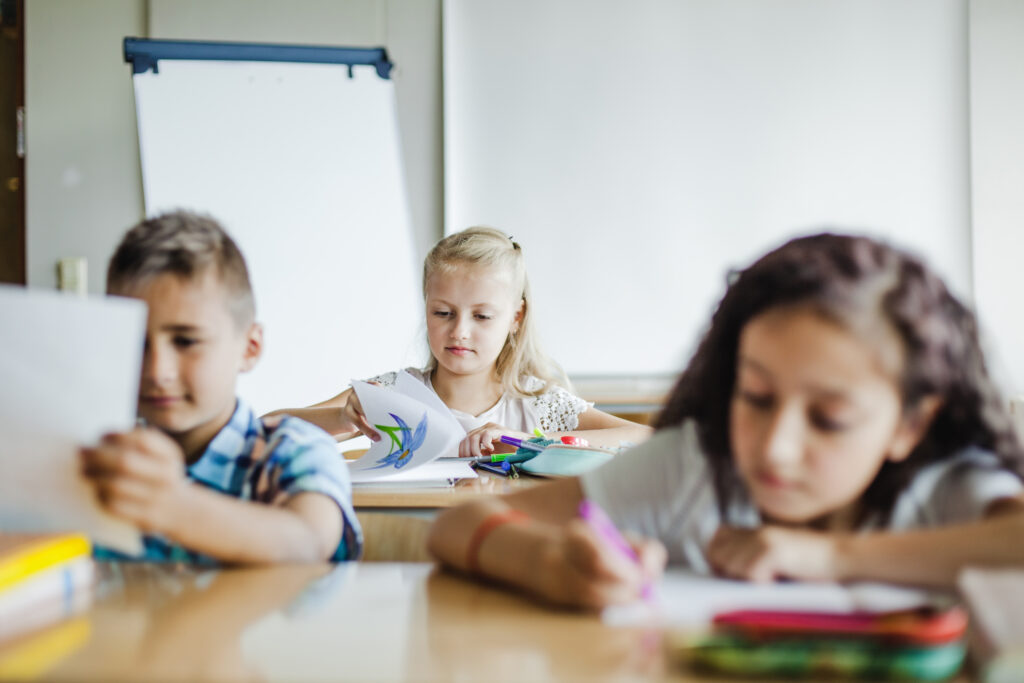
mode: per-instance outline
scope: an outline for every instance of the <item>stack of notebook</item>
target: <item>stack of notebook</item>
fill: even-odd
[[[18,534],[0,533],[0,642],[40,629],[84,610],[91,603],[95,571],[88,538],[78,534]]]

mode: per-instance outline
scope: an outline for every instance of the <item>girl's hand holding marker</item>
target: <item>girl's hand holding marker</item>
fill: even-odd
[[[643,568],[639,557],[633,548],[622,535],[611,520],[599,505],[589,500],[584,500],[579,507],[579,516],[595,530],[609,545],[638,566],[642,570]],[[640,596],[647,601],[653,598],[653,584],[649,577],[645,576],[641,585]]]
[[[647,601],[653,598],[653,585],[664,569],[667,557],[666,549],[657,540],[635,537],[627,538],[622,535],[600,507],[585,499],[578,507],[578,516],[568,522],[562,532],[551,539],[551,550],[542,555],[549,564],[542,563],[540,594],[552,602],[593,608],[617,604],[635,603],[639,598]]]

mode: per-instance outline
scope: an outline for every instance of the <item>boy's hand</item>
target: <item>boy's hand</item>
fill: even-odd
[[[557,603],[596,608],[633,601],[640,597],[644,586],[660,577],[664,570],[667,558],[667,551],[658,541],[644,538],[626,537],[641,562],[635,562],[610,545],[590,525],[576,518],[569,522],[560,538],[553,541],[538,573],[542,596]]]
[[[164,433],[154,429],[137,428],[131,432],[106,435],[96,447],[80,449],[83,475],[95,485],[101,505],[109,512],[134,523],[147,532],[170,533],[191,487],[185,474],[184,456],[179,445]]]
[[[506,435],[525,440],[530,439],[531,435],[508,429],[501,425],[491,422],[469,432],[459,445],[459,457],[475,457],[497,453],[508,453],[516,451],[515,447],[501,442],[501,436]]]
[[[730,577],[761,582],[769,582],[779,579],[822,580],[840,580],[839,555],[842,538],[834,534],[772,526],[765,526],[753,529],[721,526],[708,546],[708,558],[712,566],[718,573]]]
[[[340,408],[342,419],[360,432],[368,437],[371,441],[376,442],[381,439],[380,434],[372,428],[366,419],[365,415],[358,397],[355,391],[351,390],[349,393],[345,404]]]

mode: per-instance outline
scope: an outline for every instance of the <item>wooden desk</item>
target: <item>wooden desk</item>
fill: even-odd
[[[664,633],[654,628],[611,628],[593,614],[546,608],[506,590],[476,583],[423,563],[350,563],[337,566],[299,565],[241,569],[209,570],[150,564],[103,564],[96,604],[84,615],[0,646],[0,679],[91,681],[363,680],[382,681],[567,681],[646,680],[697,681],[705,679],[672,663],[664,649]]]
[[[595,615],[547,609],[509,593],[465,580],[425,564],[378,564],[352,563],[335,567],[315,565],[207,571],[160,565],[103,565],[98,602],[84,616],[0,647],[0,671],[12,672],[19,661],[47,680],[113,681],[288,680],[371,680],[556,681],[662,677],[666,670],[658,632],[606,628]],[[52,647],[54,632],[70,627],[80,635],[73,648]]]
[[[476,479],[462,479],[451,487],[430,487],[414,488],[404,487],[364,489],[353,487],[353,504],[363,530],[364,540],[364,559],[371,561],[427,561],[431,559],[426,551],[426,540],[430,522],[440,509],[457,505],[479,497],[503,494],[546,481],[542,478],[526,477],[515,479],[485,474]]]

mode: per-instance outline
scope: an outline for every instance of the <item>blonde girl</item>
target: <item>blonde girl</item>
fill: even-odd
[[[478,456],[510,449],[499,441],[502,434],[526,439],[538,428],[551,438],[574,434],[586,438],[592,445],[617,446],[623,442],[639,443],[649,436],[650,428],[604,413],[573,394],[562,371],[539,350],[534,327],[531,296],[522,249],[514,240],[500,231],[477,226],[446,237],[433,247],[424,261],[423,289],[430,360],[426,367],[406,369],[440,397],[468,432],[459,449],[460,456]],[[282,411],[310,420],[340,438],[364,433],[375,441],[380,437],[367,423],[356,395],[350,387],[329,400],[304,409]],[[395,381],[395,371],[371,379],[387,386]]]
[[[1024,565],[1023,454],[1004,403],[985,367],[974,317],[918,259],[867,237],[823,234],[790,241],[734,276],[694,357],[679,380],[650,440],[580,479],[567,479],[447,511],[435,521],[429,549],[446,564],[514,584],[554,602],[594,606],[633,599],[665,562],[745,580],[874,580],[950,587],[966,565]],[[639,562],[628,560],[576,516],[584,498],[601,505],[620,529],[631,533]]]

